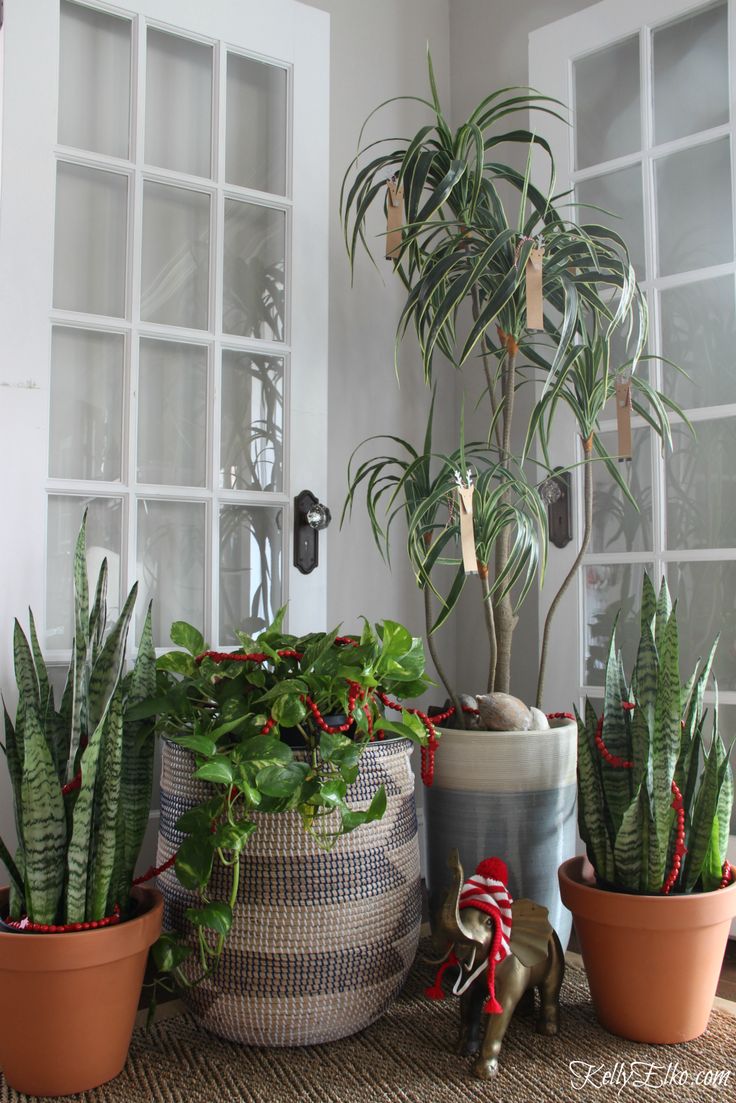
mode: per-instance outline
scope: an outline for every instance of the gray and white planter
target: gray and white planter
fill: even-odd
[[[564,948],[571,932],[571,915],[560,901],[557,867],[576,852],[576,780],[577,726],[572,720],[552,721],[550,730],[521,732],[463,731],[443,728],[436,755],[433,785],[425,790],[425,807],[430,907],[433,915],[451,879],[446,860],[456,846],[467,876],[481,860],[495,855],[506,860],[509,870],[509,888],[513,898],[527,897],[545,906]]]
[[[417,950],[421,919],[421,890],[413,773],[410,767],[411,742],[402,738],[372,743],[363,752],[358,780],[348,789],[347,800],[356,809],[366,808],[382,783],[387,791],[387,809],[382,819],[342,836],[330,852],[319,848],[295,812],[252,816],[258,825],[243,853],[237,906],[225,950],[212,976],[186,994],[187,1003],[205,1028],[232,1041],[265,1046],[309,1045],[338,1039],[364,1029],[386,1010],[403,987]],[[162,753],[160,828],[157,864],[165,863],[184,840],[175,825],[182,813],[208,797],[209,785],[193,778],[193,757],[177,745],[164,741]],[[195,901],[169,869],[157,881],[165,901],[164,927],[188,928],[184,913]],[[229,874],[220,868],[211,883],[212,898],[223,898],[229,891]]]

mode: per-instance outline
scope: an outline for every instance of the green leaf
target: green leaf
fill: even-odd
[[[214,844],[218,849],[230,850],[237,854],[241,852],[248,839],[256,830],[257,826],[254,822],[246,820],[240,820],[233,823],[224,823],[219,825],[214,834]]]
[[[20,897],[24,897],[24,880],[16,864],[1,837],[0,838],[0,861],[5,867],[10,878],[15,894]]]
[[[217,747],[215,740],[208,736],[195,734],[187,734],[189,735],[174,736],[171,741],[186,749],[208,757],[216,755]]]
[[[347,789],[345,781],[341,778],[330,778],[319,787],[319,796],[323,804],[330,806],[340,806],[344,801]]]
[[[696,801],[687,842],[688,848],[684,863],[683,884],[686,892],[692,892],[701,875],[711,843],[714,821],[717,825],[717,812],[720,787],[720,766],[717,750],[714,742],[707,756],[703,777]]]
[[[210,929],[223,936],[227,936],[231,928],[233,919],[232,909],[226,901],[211,901],[200,907],[186,909],[185,916],[193,925]]]
[[[177,646],[185,649],[193,658],[198,656],[208,649],[201,632],[188,623],[181,621],[176,621],[171,625],[170,635],[171,641]]]
[[[175,871],[180,884],[186,889],[193,891],[203,888],[208,882],[211,874],[214,855],[212,836],[189,836],[181,845],[177,853],[175,864]]]
[[[232,785],[234,780],[234,773],[232,764],[229,758],[223,755],[218,755],[201,764],[194,773],[194,777],[211,783],[227,785]]]
[[[307,708],[298,695],[289,695],[285,694],[276,698],[271,707],[271,715],[281,726],[292,727],[300,723],[307,715]]]
[[[375,794],[368,808],[364,811],[343,810],[341,818],[342,829],[346,834],[358,827],[382,818],[386,810],[387,800],[385,788],[382,784]]]
[[[293,753],[287,745],[279,740],[269,736],[255,736],[243,743],[239,751],[240,760],[253,766],[263,767],[279,763],[284,764],[290,763],[293,758]]]
[[[36,923],[49,924],[56,923],[64,880],[64,860],[67,836],[66,815],[55,766],[41,728],[35,706],[31,705],[25,711],[24,756],[21,789],[23,836],[22,840],[25,864],[25,896],[29,919]]]
[[[177,830],[186,834],[199,832],[208,833],[213,822],[223,812],[223,799],[219,795],[189,809],[178,818],[175,825]]]
[[[647,788],[645,780],[639,787],[630,805],[625,811],[614,843],[614,859],[617,885],[631,892],[647,891],[648,861],[648,834],[647,826],[651,817]]]
[[[89,920],[99,920],[108,914],[109,891],[113,880],[118,842],[119,814],[128,815],[128,810],[120,808],[123,744],[123,708],[121,691],[119,687],[113,695],[104,726],[104,736],[101,750],[102,762],[96,797],[96,818],[93,859],[88,879],[88,892],[87,915]]]
[[[160,656],[156,661],[157,669],[171,672],[171,673],[183,675],[187,677],[194,677],[197,672],[197,667],[191,655],[183,651],[174,651],[172,650]]]
[[[172,973],[188,958],[192,956],[193,952],[192,948],[180,941],[182,936],[178,933],[172,933],[166,932],[161,935],[151,948],[153,959],[158,970],[163,973]]]
[[[256,777],[256,785],[261,792],[268,796],[280,798],[288,798],[293,796],[301,787],[310,769],[308,763],[292,761],[286,765],[275,765],[267,766],[260,770]]]

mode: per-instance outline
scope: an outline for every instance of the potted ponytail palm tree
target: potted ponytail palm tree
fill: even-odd
[[[432,385],[440,358],[478,382],[488,415],[484,440],[461,444],[451,455],[432,450],[432,401],[423,447],[397,438],[380,438],[387,446],[383,455],[356,449],[349,467],[347,512],[363,492],[375,539],[386,556],[393,520],[403,514],[408,529],[407,552],[424,599],[429,650],[435,658],[432,636],[457,611],[460,595],[476,572],[477,611],[488,640],[487,685],[459,688],[438,668],[448,696],[443,733],[432,789],[427,794],[430,893],[437,901],[446,875],[446,854],[458,845],[464,866],[472,868],[488,853],[504,853],[512,872],[511,891],[544,902],[563,938],[570,924],[561,907],[553,869],[575,846],[575,724],[567,718],[551,720],[512,699],[496,698],[484,710],[498,730],[478,731],[475,696],[510,693],[512,647],[519,606],[535,582],[543,580],[547,549],[546,491],[549,487],[548,441],[562,424],[561,410],[572,412],[585,484],[585,521],[574,566],[562,588],[567,588],[587,547],[592,525],[592,460],[599,457],[630,501],[630,491],[597,433],[603,410],[622,378],[629,383],[632,406],[666,443],[671,439],[666,407],[676,407],[636,372],[648,334],[646,303],[636,281],[625,243],[615,232],[594,223],[578,225],[563,212],[567,199],[553,195],[554,168],[546,141],[525,128],[498,129],[515,112],[556,112],[556,103],[527,89],[505,89],[488,96],[455,131],[450,128],[438,98],[430,61],[430,99],[420,99],[430,118],[410,139],[368,143],[347,170],[341,196],[341,214],[351,266],[366,241],[366,221],[375,204],[392,202],[403,188],[406,209],[402,228],[389,239],[393,268],[407,292],[396,335],[396,355],[410,325],[417,334],[425,381]],[[460,550],[464,508],[460,496],[472,489],[472,543],[464,557]],[[554,598],[545,630],[536,707],[554,697],[543,686],[550,624],[560,597]],[[527,152],[525,172],[496,159],[499,148],[511,142]],[[611,363],[612,343],[622,333],[634,354],[624,363]],[[532,180],[532,152],[548,160],[549,180],[541,186]],[[530,416],[520,425],[519,390],[535,387]]]
[[[0,839],[0,859],[11,881],[0,893],[0,986],[7,1011],[0,1034],[0,1066],[9,1085],[29,1095],[52,1096],[86,1091],[118,1075],[125,1061],[139,1000],[148,951],[161,929],[163,903],[157,890],[134,887],[133,873],[149,817],[153,766],[153,719],[131,721],[129,711],[155,689],[155,663],[149,607],[132,672],[124,673],[126,642],[137,593],[134,585],[116,622],[106,634],[107,562],[103,561],[90,611],[85,552],[86,518],[78,537],[74,559],[75,637],[66,688],[58,709],[30,614],[30,642],[16,621],[14,643],[18,704],[14,722],[5,711],[5,754],[14,800],[17,848],[13,857]]]
[[[572,910],[597,1017],[608,1030],[636,1041],[668,1043],[690,1040],[706,1030],[732,919],[736,916],[736,881],[726,856],[733,796],[733,777],[728,755],[719,732],[717,696],[710,725],[703,704],[716,646],[684,685],[680,676],[677,620],[664,580],[658,598],[648,576],[644,576],[641,609],[641,639],[630,685],[626,680],[614,629],[608,657],[603,711],[598,717],[589,701],[578,723],[578,824],[596,878],[586,882],[580,857],[568,860],[558,870],[563,902]]]

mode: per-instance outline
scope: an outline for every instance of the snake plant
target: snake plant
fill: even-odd
[[[630,687],[626,682],[621,655],[617,650],[615,626],[609,649],[602,717],[598,717],[590,701],[586,701],[584,720],[578,714],[578,764],[579,828],[600,885],[631,893],[686,893],[717,889],[727,877],[726,853],[733,796],[733,776],[728,754],[718,729],[717,684],[715,688],[711,738],[705,746],[707,711],[703,702],[717,643],[684,685],[680,678],[677,618],[664,579],[657,597],[651,581],[645,573],[641,609],[641,638]]]
[[[126,643],[138,586],[132,588],[116,623],[106,632],[107,562],[103,560],[90,610],[86,560],[86,514],[77,539],[74,558],[75,621],[72,655],[65,687],[58,709],[30,610],[30,641],[16,620],[13,645],[18,704],[14,722],[4,707],[5,754],[13,792],[17,846],[14,857],[0,838],[0,860],[10,876],[10,919],[25,917],[36,925],[62,925],[96,921],[110,915],[117,906],[124,917],[128,908],[133,872],[148,821],[153,771],[153,719],[130,721],[126,712],[155,690],[155,662],[149,605],[133,670],[124,673]]]

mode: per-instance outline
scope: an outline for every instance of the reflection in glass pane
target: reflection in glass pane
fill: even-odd
[[[652,550],[652,485],[650,429],[634,429],[632,434],[633,460],[617,463],[617,469],[627,484],[639,506],[638,512],[625,497],[604,464],[598,459],[594,464],[594,514],[590,551],[596,553]],[[618,437],[616,432],[600,433],[599,442],[614,457],[618,449]]]
[[[736,419],[725,418],[695,422],[695,440],[685,425],[677,425],[672,427],[673,451],[666,455],[667,514],[667,546],[672,549],[736,547]]]
[[[138,478],[140,482],[168,485],[204,486],[206,481],[207,369],[207,349],[201,346],[156,340],[142,339],[140,345],[138,422]]]
[[[720,639],[714,662],[713,673],[721,690],[736,690],[736,561],[722,562],[681,562],[668,564],[668,581],[673,599],[678,601],[678,622],[681,626],[680,637],[681,668],[690,673],[698,658],[706,656],[716,636],[720,633]]]
[[[578,203],[583,205],[577,207],[575,217],[579,223],[604,225],[619,234],[627,244],[632,262],[639,278],[645,278],[645,252],[641,166],[637,164],[602,176],[579,182],[576,187]],[[602,210],[591,209],[583,204],[589,204]]]
[[[90,589],[94,589],[103,559],[108,560],[108,624],[118,617],[121,606],[121,594],[122,502],[120,498],[82,497],[51,495],[48,500],[47,543],[46,647],[57,650],[71,648],[74,632],[73,560],[77,537],[85,509],[88,509],[87,530],[87,560]]]
[[[639,151],[641,147],[640,79],[639,70],[639,35],[574,61],[576,164],[578,169],[587,167]]]
[[[684,369],[690,378],[669,369],[667,393],[685,409],[736,402],[736,301],[733,275],[662,290],[660,299],[663,355]]]
[[[229,53],[227,59],[226,164],[226,182],[249,188],[283,195],[286,191],[287,95],[287,73],[285,69],[251,58]]]
[[[281,491],[283,484],[283,358],[258,356],[245,352],[224,351],[222,357],[221,413],[221,457],[220,486],[235,490]]]
[[[53,327],[51,356],[49,473],[52,478],[119,480],[121,476],[124,357],[124,339],[122,335],[59,327]]]
[[[141,314],[142,320],[205,330],[208,324],[210,213],[210,198],[207,194],[147,181],[144,185]]]
[[[667,275],[732,261],[734,256],[732,230],[730,146],[729,139],[724,139],[671,154],[655,161],[658,221],[659,275]]]
[[[652,32],[655,143],[659,144],[692,134],[728,122],[729,112],[727,4],[722,3]]]
[[[212,47],[149,27],[147,35],[145,145],[145,160],[149,164],[203,177],[211,177],[212,83]]]
[[[268,207],[226,199],[225,204],[223,330],[227,333],[279,341],[284,341],[285,212]]]
[[[205,503],[180,502],[145,499],[138,502],[137,559],[137,574],[139,589],[136,617],[139,631],[142,627],[149,601],[153,599],[153,634],[155,647],[169,646],[171,624],[176,620],[184,620],[204,632],[205,572]]]
[[[129,142],[131,49],[131,25],[129,21],[62,0],[60,10],[60,50],[58,139],[60,144],[121,158],[129,158]]]
[[[236,631],[244,631],[251,635],[268,626],[282,603],[282,509],[276,508],[225,506],[220,511],[220,589],[219,644],[238,643]]]
[[[624,666],[628,677],[636,656],[640,635],[640,603],[644,564],[606,565],[590,565],[584,567],[585,652],[586,685],[603,685],[605,681],[605,668],[614,620],[620,609],[617,631],[617,643],[623,654]],[[650,576],[653,569],[648,565]]]
[[[56,208],[55,217],[53,306],[57,308],[118,317],[123,317],[125,312],[125,296],[128,178],[122,175],[59,161],[57,168]]]

